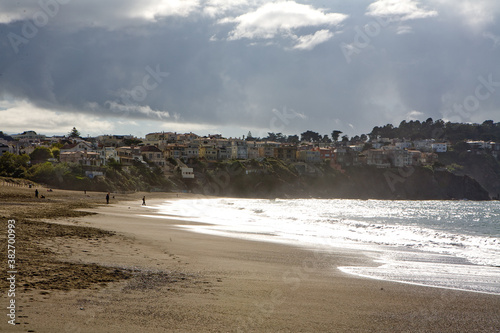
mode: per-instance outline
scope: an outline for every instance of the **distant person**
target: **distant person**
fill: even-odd
[[[143,201],[142,205],[146,205],[145,196],[143,196],[142,201]]]
[[[109,194],[111,193],[108,192],[106,196],[106,203],[109,204],[109,201],[110,197]]]
[[[39,193],[37,188],[35,191],[35,198],[38,198],[39,197]]]

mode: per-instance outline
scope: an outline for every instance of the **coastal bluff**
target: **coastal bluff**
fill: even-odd
[[[299,172],[293,166],[275,161],[269,164],[262,164],[259,170],[243,164],[231,165],[214,170],[197,169],[195,181],[187,184],[189,190],[198,193],[223,196],[265,198],[307,198],[311,197],[322,198],[407,200],[490,200],[490,194],[479,182],[467,175],[457,175],[445,170],[435,170],[424,167],[400,168],[378,168],[365,166],[351,167],[341,171],[331,168],[327,165],[316,166],[314,172],[304,173]]]

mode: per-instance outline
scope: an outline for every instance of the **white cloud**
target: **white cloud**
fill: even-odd
[[[250,9],[254,9],[264,4],[267,0],[209,0],[204,3],[203,13],[211,17],[215,17],[223,15],[229,12],[236,13],[244,13]]]
[[[23,20],[33,21],[38,26],[37,21],[45,24],[58,24],[67,28],[94,27],[98,26],[113,29],[140,24],[146,22],[153,22],[162,17],[175,16],[185,17],[199,10],[200,6],[200,0],[144,0],[140,1],[112,0],[101,1],[97,0],[87,0],[83,1],[70,1],[66,2],[52,1],[26,1],[20,5],[18,1],[6,1],[0,2],[0,23],[8,23]]]
[[[3,130],[8,130],[10,134],[17,133],[27,130],[33,130],[45,134],[64,134],[69,132],[72,127],[76,126],[82,134],[95,134],[108,132],[109,134],[115,128],[111,121],[104,120],[96,116],[80,113],[58,112],[37,107],[25,100],[19,101],[0,101],[0,116],[2,123]]]
[[[399,35],[406,34],[414,32],[413,31],[412,27],[405,25],[401,26],[398,26],[397,28],[397,32],[395,32]]]
[[[331,26],[337,25],[347,18],[347,15],[336,13],[326,13],[321,9],[316,9],[309,5],[299,4],[292,1],[284,1],[286,2],[268,3],[260,7],[256,10],[239,16],[234,18],[226,18],[219,20],[219,23],[235,23],[236,27],[229,33],[229,40],[236,40],[244,38],[253,39],[270,39],[279,35],[290,36],[295,36],[292,32],[295,29],[307,27],[322,26],[326,25]]]
[[[453,0],[434,0],[444,7],[444,12],[459,16],[458,21],[459,22],[463,23],[469,27],[475,32],[482,31],[487,26],[495,23],[495,19],[500,13],[500,2],[497,0],[463,0],[459,1]]]
[[[490,32],[484,32],[482,37],[492,40],[494,48],[500,46],[500,36],[498,36]]]
[[[437,16],[438,12],[434,10],[429,10],[421,7],[419,2],[414,0],[377,0],[368,6],[368,10],[366,15],[370,16],[390,18],[396,20],[404,21],[408,20],[419,19],[430,17]]]
[[[200,5],[199,0],[160,0],[162,1],[136,2],[142,4],[142,8],[141,8],[136,12],[131,14],[134,16],[141,17],[149,20],[155,20],[159,17],[172,16],[180,16],[185,17],[189,15],[196,10],[197,10]]]
[[[315,46],[327,41],[332,38],[334,34],[325,28],[324,30],[320,30],[311,35],[307,35],[299,37],[298,39],[298,43],[293,47],[294,49],[309,50],[313,49]]]
[[[144,106],[133,104],[122,104],[115,101],[106,101],[105,106],[114,112],[121,115],[126,116],[132,115],[136,117],[139,116],[145,116],[152,119],[161,120],[167,119],[171,117],[168,111],[164,111],[152,110],[149,105]]]
[[[406,120],[409,121],[413,120],[413,121],[421,119],[424,114],[425,113],[418,111],[414,110],[409,112],[406,114]]]

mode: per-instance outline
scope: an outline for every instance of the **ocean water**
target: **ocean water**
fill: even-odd
[[[500,202],[446,201],[401,201],[379,200],[311,199],[247,199],[215,198],[217,199],[173,200],[156,207],[162,218],[201,222],[207,224],[183,226],[193,231],[252,240],[277,242],[312,248],[320,248],[323,252],[337,248],[358,250],[372,259],[374,264],[365,267],[357,266],[331,267],[347,273],[370,278],[437,287],[487,293],[500,295]]]

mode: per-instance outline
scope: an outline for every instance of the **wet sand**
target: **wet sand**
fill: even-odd
[[[97,272],[75,270],[73,278],[81,283],[60,288],[55,287],[72,276],[51,280],[53,284],[31,285],[17,295],[19,323],[14,329],[6,324],[5,317],[0,324],[0,331],[25,332],[236,332],[414,332],[500,332],[500,296],[424,287],[360,278],[342,273],[335,267],[365,264],[368,260],[362,253],[345,250],[322,252],[270,243],[255,242],[193,233],[177,226],[186,222],[140,216],[156,214],[154,210],[141,206],[142,194],[132,194],[123,201],[92,208],[87,206],[79,209],[98,214],[72,217],[37,217],[64,231],[62,236],[32,237],[30,242],[50,251],[60,266],[71,264],[81,268],[95,265]],[[177,195],[168,194],[147,195],[147,204],[152,205]],[[77,236],[66,230],[68,226],[86,228],[87,237]],[[2,210],[2,229],[6,224],[6,212]],[[7,299],[4,291],[0,301],[6,305]],[[105,273],[116,278],[106,280]],[[98,279],[89,279],[97,273]],[[103,194],[96,195],[97,201]]]

